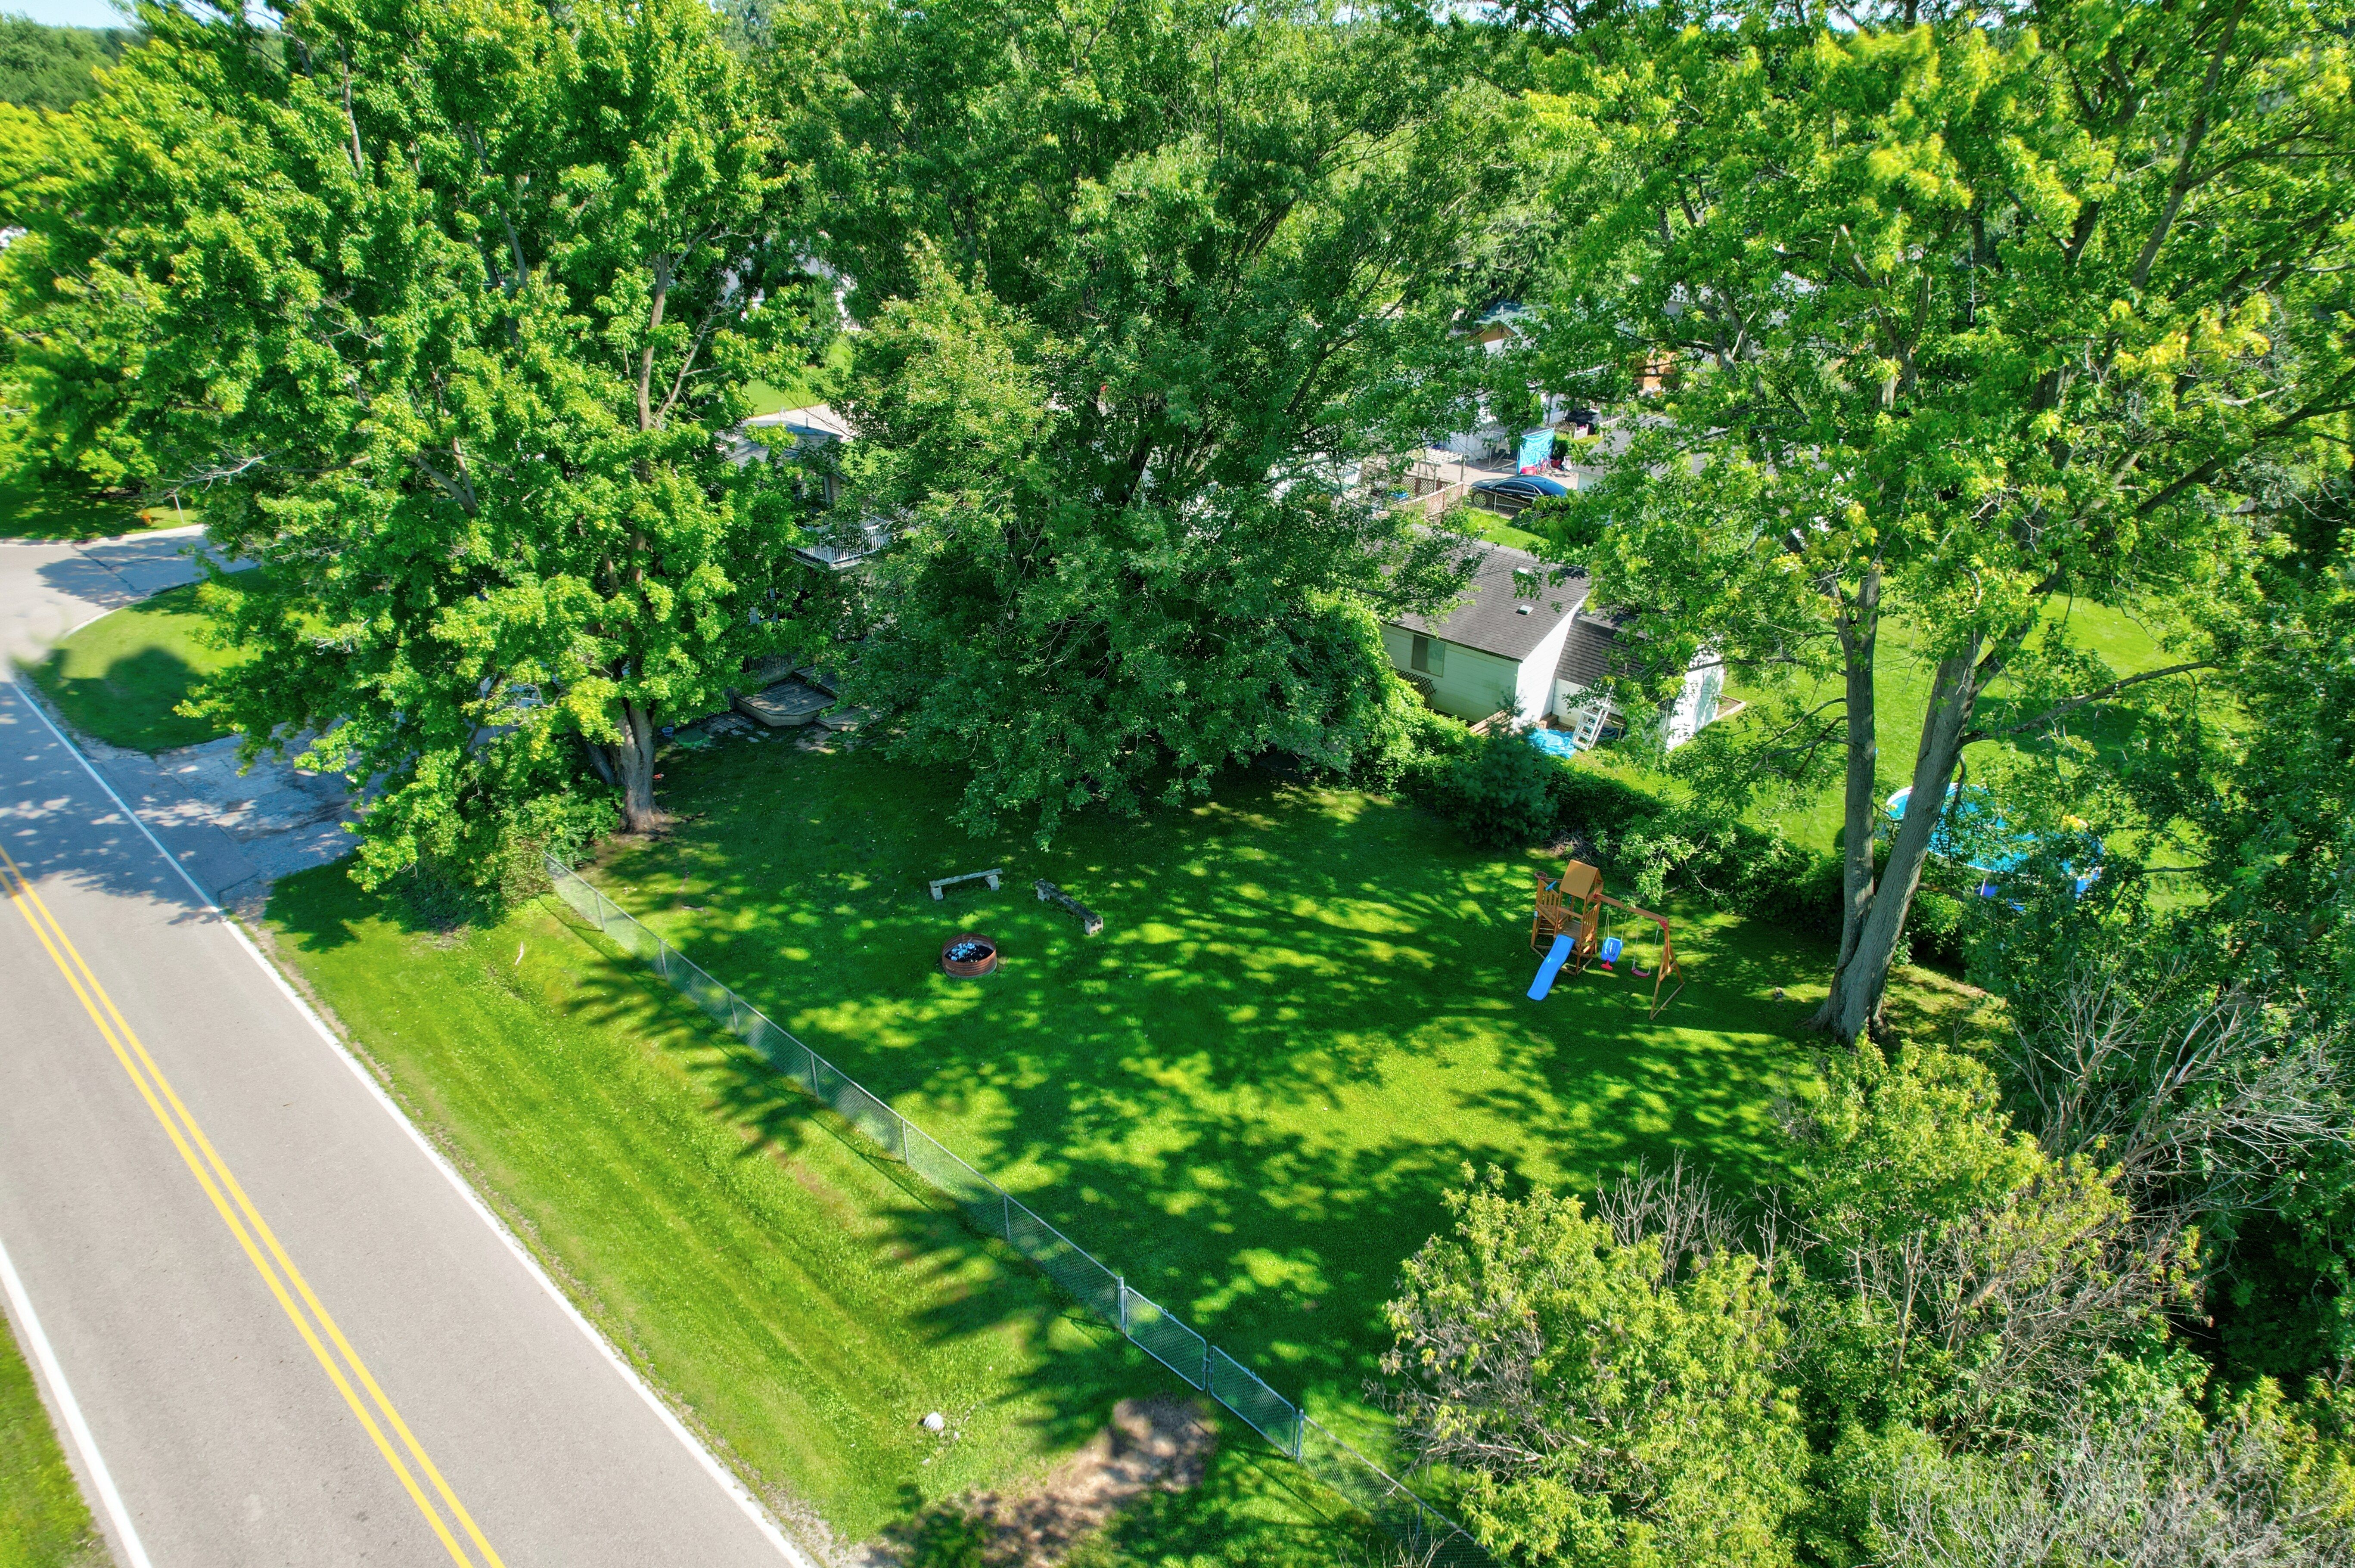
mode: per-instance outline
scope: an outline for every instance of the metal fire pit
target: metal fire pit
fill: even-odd
[[[975,933],[966,933],[950,938],[942,945],[941,968],[949,976],[967,978],[978,977],[993,972],[999,965],[999,953],[993,939]]]

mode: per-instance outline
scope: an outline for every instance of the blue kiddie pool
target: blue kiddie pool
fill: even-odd
[[[1568,757],[1575,754],[1577,750],[1573,737],[1564,731],[1538,728],[1529,731],[1529,742],[1540,751],[1556,756]]]
[[[2032,835],[2008,830],[2006,820],[1985,788],[1949,784],[1946,793],[1946,806],[1931,836],[1930,854],[1981,873],[1980,896],[1994,896],[1993,878],[2019,870],[2038,845]],[[1911,795],[1910,786],[1895,792],[1883,805],[1891,827],[1904,817]],[[2065,860],[2062,867],[2073,874],[2075,893],[2082,894],[2101,873],[2098,863],[2082,873]],[[2101,852],[2100,840],[2085,836],[2097,862]]]

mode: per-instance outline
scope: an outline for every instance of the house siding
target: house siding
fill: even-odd
[[[1441,711],[1475,721],[1518,703],[1523,667],[1511,660],[1434,637],[1431,645],[1444,650],[1444,671],[1430,677],[1433,683],[1432,706]],[[1401,671],[1409,670],[1413,634],[1403,628],[1385,624],[1382,629],[1383,639],[1393,666]]]
[[[1555,628],[1518,666],[1516,693],[1516,710],[1522,720],[1534,723],[1543,718],[1552,707],[1554,675],[1576,617],[1565,615]]]

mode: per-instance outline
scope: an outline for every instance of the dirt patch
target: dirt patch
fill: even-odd
[[[937,1561],[975,1564],[977,1568],[1053,1568],[1081,1541],[1106,1525],[1122,1508],[1150,1491],[1182,1491],[1199,1484],[1217,1439],[1195,1404],[1168,1398],[1122,1400],[1110,1424],[1048,1476],[1038,1490],[1014,1499],[984,1491],[936,1506],[890,1533],[879,1548],[870,1548],[858,1560],[866,1564],[919,1564]]]

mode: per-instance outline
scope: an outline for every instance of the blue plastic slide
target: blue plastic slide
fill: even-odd
[[[1571,954],[1572,939],[1567,934],[1557,934],[1545,956],[1528,993],[1529,1000],[1539,1001],[1544,1000],[1559,971]]]

